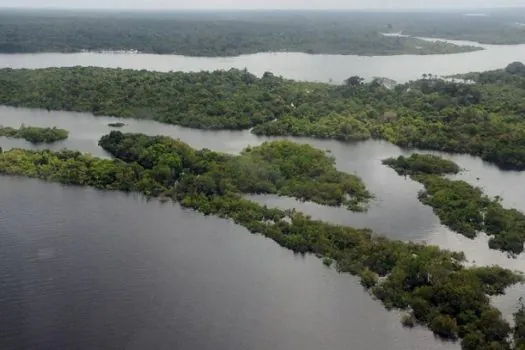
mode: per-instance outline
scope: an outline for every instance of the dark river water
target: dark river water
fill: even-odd
[[[296,256],[268,239],[254,235],[226,220],[203,216],[170,203],[147,202],[139,196],[105,192],[13,177],[0,177],[0,349],[243,349],[316,350],[321,349],[418,350],[458,349],[459,345],[437,341],[424,329],[403,330],[397,312],[388,312],[362,289],[355,278],[324,267],[317,258]],[[430,208],[422,205],[417,199],[420,184],[399,176],[380,162],[384,158],[406,153],[397,147],[382,141],[368,141],[354,144],[293,138],[331,152],[339,169],[359,175],[376,197],[367,213],[354,214],[344,210],[272,196],[249,196],[254,200],[282,208],[294,207],[324,220],[359,227],[369,227],[382,234],[397,239],[419,241],[465,252],[470,264],[485,265],[496,264],[525,271],[525,258],[510,259],[504,254],[489,250],[486,237],[469,240],[443,227]],[[58,112],[0,107],[0,124],[7,126],[29,125],[61,127],[70,130],[70,138],[52,147],[76,149],[100,156],[107,156],[97,145],[98,138],[110,130],[107,123],[121,120],[81,113]],[[147,121],[122,120],[127,125],[121,130],[179,138],[194,147],[236,153],[248,145],[257,145],[269,139],[256,137],[248,132],[201,131]],[[525,210],[525,173],[503,172],[475,157],[446,155],[467,170],[457,177],[483,187],[488,194],[502,196],[506,206]],[[509,290],[507,295],[493,301],[507,316],[513,312],[524,287],[518,286]],[[23,140],[0,138],[0,145],[4,150],[14,147],[33,148]]]

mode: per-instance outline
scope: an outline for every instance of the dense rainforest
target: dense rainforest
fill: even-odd
[[[168,196],[185,206],[205,213],[232,219],[252,232],[264,235],[297,253],[312,253],[336,262],[338,270],[360,276],[362,285],[380,300],[386,307],[407,310],[414,321],[428,327],[440,338],[453,340],[461,338],[463,350],[511,349],[510,337],[515,333],[517,340],[521,339],[521,331],[514,331],[496,308],[491,305],[488,297],[503,293],[505,288],[515,283],[523,281],[523,277],[500,267],[484,267],[468,268],[463,265],[464,255],[443,250],[436,247],[398,241],[376,236],[371,231],[334,225],[312,219],[298,212],[271,209],[243,198],[242,193],[262,190],[332,204],[339,202],[338,195],[328,198],[316,193],[316,186],[333,186],[335,193],[344,194],[347,176],[334,170],[332,162],[326,155],[308,146],[301,146],[285,141],[274,142],[247,149],[239,156],[226,155],[206,150],[195,150],[182,142],[164,137],[155,137],[114,131],[100,139],[100,145],[116,158],[112,160],[99,159],[92,156],[66,150],[58,152],[14,149],[0,154],[0,174],[21,175],[67,184],[87,185],[106,190],[137,191],[150,196]],[[519,311],[515,317],[520,322],[523,316]],[[314,156],[315,162],[310,162],[309,156]]]
[[[349,77],[344,85],[298,82],[288,80],[266,73],[260,78],[244,70],[186,73],[177,72],[165,73],[88,67],[56,68],[29,70],[0,69],[0,104],[15,106],[91,112],[98,115],[153,119],[161,122],[206,129],[248,129],[258,135],[280,136],[291,135],[354,141],[376,138],[384,139],[405,148],[419,148],[475,155],[506,169],[525,170],[525,121],[521,116],[525,111],[525,65],[513,62],[504,70],[466,75],[473,83],[447,81],[425,74],[422,79],[388,89],[378,79],[365,83],[360,77]]]
[[[69,134],[70,133],[66,130],[54,127],[50,128],[45,128],[29,126],[22,125],[21,127],[17,129],[10,127],[4,127],[0,126],[0,136],[8,137],[13,138],[21,138],[26,140],[34,144],[45,143],[51,143],[67,139]]]
[[[435,156],[415,154],[407,158],[403,156],[384,160],[384,164],[388,165],[401,175],[410,175],[412,179],[423,184],[425,189],[419,193],[419,198],[422,203],[431,206],[443,224],[453,230],[470,238],[475,238],[480,230],[491,236],[489,243],[490,248],[507,252],[511,254],[519,254],[524,251],[525,235],[525,215],[515,209],[507,209],[502,206],[500,198],[490,198],[482,193],[481,189],[473,186],[464,181],[452,180],[439,175],[457,173],[460,169],[455,163]]]
[[[398,54],[441,54],[474,51],[482,48],[469,46],[459,46],[441,41],[431,42],[413,38],[384,36],[381,32],[390,29],[388,18],[375,18],[367,14],[361,16],[350,13],[346,16],[328,12],[226,12],[220,13],[200,12],[134,12],[125,13],[111,12],[25,11],[1,10],[0,15],[0,53],[50,52],[78,52],[84,50],[137,50],[144,53],[167,54],[178,54],[192,56],[232,56],[262,52],[301,52],[317,54],[393,55]]]

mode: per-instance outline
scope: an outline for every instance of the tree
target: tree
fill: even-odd
[[[349,86],[359,86],[363,84],[364,79],[358,76],[353,76],[345,80],[346,85]]]

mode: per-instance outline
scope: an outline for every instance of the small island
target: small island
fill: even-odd
[[[430,174],[457,174],[460,170],[459,166],[453,162],[434,155],[422,154],[413,154],[409,157],[400,156],[397,158],[390,158],[383,160],[383,164],[387,165],[395,170],[399,175]]]
[[[110,127],[115,128],[121,128],[125,126],[126,124],[122,122],[114,122],[106,124]]]
[[[68,138],[69,134],[67,130],[54,127],[50,128],[35,127],[22,125],[21,127],[17,129],[10,127],[0,127],[0,136],[12,138],[21,138],[26,140],[33,144],[48,143],[52,143],[64,140]]]
[[[485,195],[481,189],[471,185],[464,181],[449,179],[439,175],[456,174],[460,169],[458,165],[451,161],[436,156],[415,154],[407,158],[402,156],[395,159],[391,158],[383,161],[383,163],[394,169],[399,175],[410,175],[412,179],[423,184],[425,189],[419,193],[419,200],[424,204],[431,206],[441,222],[452,230],[472,239],[476,237],[478,233],[483,231],[490,236],[489,248],[503,251],[513,255],[524,252],[525,236],[525,215],[516,209],[507,209],[502,206],[500,198],[491,198]]]
[[[129,134],[113,131],[109,135],[103,136],[98,144],[116,158],[111,160],[98,158],[75,151],[64,150],[57,152],[13,149],[0,154],[0,174],[19,175],[72,185],[90,186],[100,189],[138,192],[150,196],[171,198],[185,207],[194,209],[206,215],[214,215],[232,220],[253,233],[260,234],[272,239],[282,246],[300,254],[311,253],[321,257],[326,265],[335,263],[337,270],[359,276],[362,285],[389,309],[396,308],[409,313],[415,324],[426,326],[442,339],[456,340],[461,337],[463,349],[510,349],[513,331],[498,309],[491,305],[489,296],[502,295],[507,287],[523,281],[523,276],[501,267],[465,267],[465,255],[422,244],[398,241],[376,235],[369,230],[336,225],[316,220],[294,210],[272,209],[244,198],[243,193],[272,193],[334,205],[349,205],[348,196],[361,204],[370,197],[359,178],[337,171],[332,160],[323,152],[306,145],[299,145],[286,141],[269,142],[260,146],[246,149],[241,155],[234,156],[206,150],[195,150],[183,142],[166,137]],[[519,329],[513,340],[522,342],[523,312],[519,311],[515,316]]]

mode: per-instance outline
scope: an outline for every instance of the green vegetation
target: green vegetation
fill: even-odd
[[[151,177],[165,183],[167,187],[176,181],[188,181],[186,185],[208,195],[223,195],[231,193],[269,193],[293,197],[326,205],[339,206],[343,205],[353,210],[364,210],[363,205],[372,197],[359,178],[336,170],[334,159],[323,152],[308,145],[301,145],[286,141],[277,141],[245,150],[238,156],[231,156],[206,150],[194,152],[186,145],[166,137],[149,137],[139,134],[123,134],[119,132],[112,132],[100,140],[100,145],[111,154],[128,162],[136,162],[146,169],[153,171]],[[181,179],[180,174],[185,168],[197,174],[193,177],[187,176]]]
[[[420,154],[413,154],[408,158],[400,156],[396,159],[390,158],[383,161],[383,164],[387,165],[394,169],[399,174],[407,175],[424,174],[457,174],[461,169],[453,162],[434,155]]]
[[[173,13],[151,13],[51,12],[20,12],[0,11],[0,52],[8,53],[21,52],[78,52],[84,50],[136,50],[147,53],[166,54],[178,54],[192,56],[232,56],[262,52],[302,52],[316,54],[392,55],[399,54],[441,54],[474,51],[481,49],[469,46],[459,46],[443,42],[430,42],[413,38],[389,37],[382,35],[386,21],[376,23],[365,18],[348,18],[334,13],[289,12]]]
[[[280,117],[283,113],[284,101],[280,96],[283,81],[268,74],[265,78],[259,79],[245,71],[238,70],[191,73],[159,73],[130,70],[74,67],[76,68],[53,68],[38,70],[18,70],[4,69],[0,70],[0,103],[16,106],[36,107],[54,110],[85,111],[99,115],[103,115],[156,120],[161,122],[205,129],[242,129]]]
[[[22,125],[19,129],[17,129],[10,127],[0,127],[0,136],[8,137],[13,138],[22,138],[34,144],[45,143],[51,143],[67,139],[69,134],[68,130],[60,129],[55,127],[51,128],[46,128],[27,126]]]
[[[525,349],[525,308],[523,304],[523,300],[524,299],[520,298],[521,307],[519,309],[514,315],[514,325],[513,334],[515,349],[517,350],[521,350]]]
[[[415,326],[415,322],[412,314],[407,314],[403,316],[401,320],[403,326],[408,328],[412,328]]]
[[[388,159],[383,162],[392,168],[401,175],[409,174],[414,180],[423,184],[426,189],[418,194],[421,202],[432,207],[442,223],[453,230],[470,238],[475,238],[478,232],[483,231],[492,237],[489,241],[489,248],[505,251],[515,255],[523,252],[525,240],[525,215],[514,209],[505,209],[501,204],[499,198],[492,199],[482,193],[482,189],[472,186],[464,181],[451,180],[435,174],[455,173],[458,168],[454,163],[442,159],[434,161],[436,156],[414,155],[409,158],[401,156],[396,159]],[[422,165],[434,162],[435,167]]]
[[[432,13],[421,13],[417,16],[413,16],[409,19],[406,14],[393,15],[391,18],[389,31],[398,32],[420,37],[446,38],[449,39],[473,41],[488,44],[506,45],[511,44],[521,44],[525,43],[525,39],[524,35],[525,31],[525,17],[522,10],[508,9],[477,9],[472,12],[486,14],[479,16],[468,16],[464,13],[459,12],[449,13],[438,12]]]
[[[117,128],[119,128],[123,127],[127,124],[120,122],[116,122],[112,123],[108,123],[109,128],[110,127]]]
[[[304,198],[305,194],[302,184],[317,171],[320,185],[323,178],[340,178],[339,188],[344,188],[345,177],[328,168],[331,163],[328,158],[322,158],[317,150],[281,141],[249,149],[239,156],[230,156],[206,150],[197,151],[181,142],[167,138],[128,134],[114,131],[100,140],[100,145],[118,159],[104,160],[70,151],[52,152],[48,151],[12,150],[0,154],[0,174],[29,176],[67,184],[88,185],[103,189],[141,192],[149,196],[164,195],[178,201],[184,206],[209,214],[231,219],[251,231],[269,237],[281,245],[298,253],[312,253],[335,262],[338,270],[360,276],[363,285],[389,308],[397,308],[411,311],[416,322],[431,328],[437,336],[447,339],[465,338],[478,340],[478,349],[510,349],[509,338],[512,330],[499,311],[490,304],[489,296],[503,293],[505,288],[523,280],[522,276],[498,267],[467,268],[463,266],[464,254],[441,250],[436,247],[398,241],[376,236],[369,231],[334,225],[311,219],[298,212],[270,209],[241,197],[244,191],[264,189]],[[305,168],[302,155],[313,153],[317,160],[307,164],[316,166],[314,170]],[[260,170],[238,166],[254,160],[261,166]],[[246,176],[246,171],[265,174],[255,174],[259,179],[252,182],[251,176]],[[274,180],[270,169],[278,169],[278,180]],[[308,190],[308,196],[317,197]]]
[[[291,135],[354,141],[376,138],[384,139],[405,148],[418,148],[475,155],[506,169],[525,170],[525,120],[521,116],[525,108],[525,76],[520,63],[513,63],[505,70],[469,75],[477,84],[444,81],[425,74],[423,79],[388,89],[378,79],[366,84],[358,77],[350,77],[343,86],[290,81],[265,73],[261,79],[243,70],[190,73],[166,73],[100,68],[56,68],[32,70],[0,69],[0,104],[15,106],[90,112],[99,115],[153,119],[161,122],[205,129],[252,129],[253,134],[274,136]]]

